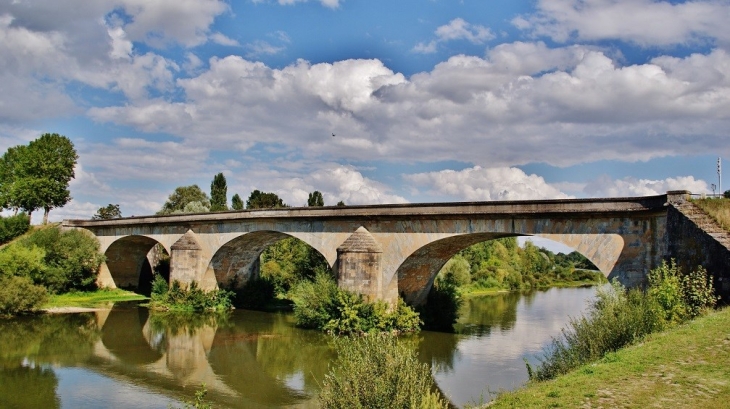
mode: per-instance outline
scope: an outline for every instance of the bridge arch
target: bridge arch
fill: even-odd
[[[482,242],[507,237],[541,237],[564,244],[580,253],[596,265],[604,275],[608,276],[621,256],[624,245],[624,240],[620,235],[614,234],[539,234],[473,233],[453,236],[433,241],[419,248],[408,256],[402,264],[397,268],[398,292],[403,295],[407,303],[416,305],[424,303],[427,296],[439,271],[450,259],[460,251],[472,245]]]
[[[206,272],[206,277],[214,276],[220,288],[240,288],[250,279],[258,276],[260,269],[259,260],[263,251],[270,246],[284,239],[293,238],[300,240],[322,255],[322,252],[299,235],[270,230],[260,230],[237,236],[221,246],[212,257]]]
[[[121,237],[110,244],[105,251],[106,261],[101,267],[99,283],[104,286],[122,288],[139,292],[148,292],[152,278],[152,270],[157,261],[157,253],[152,251],[157,244],[169,255],[169,249],[153,238],[142,235],[131,235]]]

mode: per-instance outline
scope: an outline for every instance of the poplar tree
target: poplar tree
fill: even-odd
[[[244,204],[241,198],[238,194],[235,194],[232,198],[232,209],[235,210],[243,210],[244,208]]]
[[[324,202],[322,193],[318,191],[313,191],[315,192],[310,193],[308,199],[308,206],[311,207],[319,207],[324,206]]]
[[[227,205],[227,184],[226,179],[222,172],[214,176],[213,180],[211,183],[211,202],[210,211],[221,211],[228,210]]]

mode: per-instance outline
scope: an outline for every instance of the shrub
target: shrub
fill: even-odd
[[[48,293],[44,287],[33,284],[30,278],[26,277],[11,276],[9,277],[0,276],[0,315],[11,316],[26,312],[31,312],[36,310],[48,300]]]
[[[295,321],[299,327],[312,328],[336,334],[345,334],[375,332],[413,332],[419,329],[421,322],[418,314],[399,299],[395,308],[391,311],[386,303],[382,302],[369,303],[365,301],[361,295],[348,291],[340,289],[332,278],[325,273],[318,273],[313,281],[306,280],[299,283],[293,291]]]
[[[232,308],[232,303],[233,293],[225,290],[219,290],[205,291],[199,288],[197,282],[191,282],[188,288],[183,288],[180,283],[176,280],[168,287],[167,283],[160,275],[156,274],[153,280],[150,307],[154,309],[178,311],[215,311],[228,310]]]
[[[44,273],[36,283],[43,284],[52,292],[58,293],[73,290],[87,290],[94,289],[99,267],[104,260],[104,256],[99,253],[99,243],[94,237],[84,231],[78,230],[61,231],[58,227],[50,227],[35,230],[27,236],[20,240],[19,244],[29,248],[36,246],[45,252],[44,263],[46,267]]]
[[[325,377],[319,398],[322,409],[347,408],[421,408],[425,409],[438,408],[448,408],[448,404],[434,389],[434,385],[428,365],[419,362],[414,352],[396,342],[395,337],[382,335],[373,335],[364,337],[336,339],[335,345],[338,356],[335,365]]]
[[[0,217],[0,244],[4,244],[25,233],[30,229],[30,217],[24,213],[19,213],[18,215],[7,217],[6,218]]]
[[[33,282],[42,282],[43,275],[45,270],[44,258],[46,253],[41,249],[35,246],[28,247],[20,245],[17,243],[12,243],[0,251],[0,275],[9,276],[18,276],[30,278]]]

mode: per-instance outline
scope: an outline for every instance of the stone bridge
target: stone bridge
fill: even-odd
[[[690,192],[676,190],[665,195],[627,198],[450,203],[296,208],[236,211],[214,213],[135,217],[110,220],[67,220],[62,223],[65,228],[82,228],[91,231],[98,239],[106,259],[100,271],[99,284],[111,287],[138,288],[149,272],[155,245],[160,244],[171,257],[170,280],[179,280],[184,286],[195,280],[203,289],[238,287],[257,274],[259,256],[266,247],[284,238],[294,237],[303,241],[321,253],[335,272],[340,286],[363,294],[368,298],[394,303],[400,293],[411,304],[423,303],[438,271],[457,252],[475,243],[498,238],[520,236],[539,236],[570,246],[588,258],[610,279],[617,278],[627,286],[643,283],[646,272],[667,257],[672,234],[667,228],[667,213],[672,203],[683,202]]]

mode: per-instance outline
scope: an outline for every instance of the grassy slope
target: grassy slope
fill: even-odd
[[[91,307],[89,308],[104,306],[110,303],[124,301],[145,300],[147,297],[128,291],[117,289],[111,290],[104,289],[100,290],[87,292],[74,292],[51,296],[49,302],[43,306],[44,309],[62,307]]]
[[[701,199],[697,200],[692,200],[695,204],[716,221],[726,230],[730,230],[730,200],[726,199]]]
[[[529,384],[518,391],[502,393],[489,408],[542,408],[549,407],[576,408],[580,407],[591,408],[643,408],[648,407],[667,408],[730,408],[730,307],[666,332],[649,336],[643,343],[612,353],[597,363],[587,365],[552,381]]]

